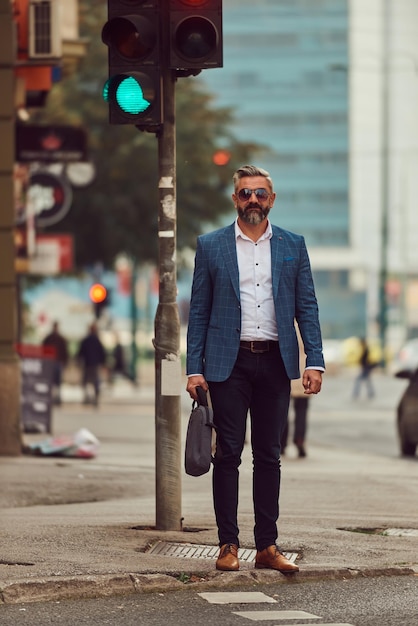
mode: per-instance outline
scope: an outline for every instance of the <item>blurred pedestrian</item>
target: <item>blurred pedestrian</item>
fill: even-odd
[[[290,406],[292,407],[294,419],[293,424],[293,441],[298,451],[298,456],[301,458],[306,457],[306,450],[305,446],[307,427],[307,421],[309,401],[310,396],[305,394],[305,389],[302,383],[302,378],[291,380],[291,397]],[[288,419],[281,439],[281,453],[285,454],[289,436],[291,412],[289,407]],[[296,325],[299,347],[300,371],[304,372],[306,361],[306,357],[303,344],[298,327]]]
[[[361,387],[364,384],[366,388],[369,399],[373,398],[375,394],[370,375],[372,370],[376,365],[370,360],[370,352],[369,347],[365,338],[360,338],[361,352],[359,361],[360,371],[354,382],[353,395],[353,399],[357,399],[360,393]]]
[[[106,357],[105,349],[98,336],[97,325],[92,323],[85,338],[81,341],[77,355],[83,369],[82,383],[84,391],[84,404],[92,403],[98,407],[100,388],[100,368],[105,365]],[[89,394],[89,388],[90,384],[93,387],[94,395],[92,399]]]
[[[42,345],[46,347],[52,347],[54,350],[54,364],[53,387],[53,400],[54,404],[61,405],[61,393],[62,373],[68,361],[68,348],[66,339],[59,333],[59,324],[55,321],[53,324],[51,331],[43,340]]]
[[[116,335],[116,343],[113,349],[112,354],[112,361],[110,371],[110,382],[113,383],[116,376],[122,376],[135,383],[134,378],[128,370],[126,365],[125,354],[124,349],[118,337]]]

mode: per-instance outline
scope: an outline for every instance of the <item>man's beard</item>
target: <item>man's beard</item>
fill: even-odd
[[[238,214],[241,220],[246,223],[254,225],[260,224],[262,222],[266,219],[269,213],[270,209],[269,207],[263,208],[257,204],[258,205],[250,205],[244,209],[238,208]]]

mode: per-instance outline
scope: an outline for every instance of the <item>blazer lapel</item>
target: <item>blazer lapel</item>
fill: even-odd
[[[235,228],[234,223],[224,232],[224,238],[223,253],[225,261],[225,266],[229,273],[234,291],[238,300],[240,300],[239,281],[239,274],[235,236]]]
[[[271,256],[272,278],[272,282],[273,296],[275,300],[278,293],[279,282],[283,263],[284,248],[283,239],[279,228],[273,226],[272,228],[273,234],[270,242],[271,246]]]

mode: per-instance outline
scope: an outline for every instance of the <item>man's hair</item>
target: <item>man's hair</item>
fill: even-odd
[[[261,176],[266,178],[269,183],[271,190],[273,190],[273,183],[269,173],[267,170],[251,165],[243,165],[234,173],[233,177],[234,189],[237,189],[238,182],[241,178],[246,177],[252,177]]]

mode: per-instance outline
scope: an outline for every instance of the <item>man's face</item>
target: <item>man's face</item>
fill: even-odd
[[[256,176],[252,177],[244,177],[239,180],[238,185],[232,197],[240,219],[247,224],[258,225],[266,219],[275,200],[275,193],[272,192],[269,181],[264,176]]]

